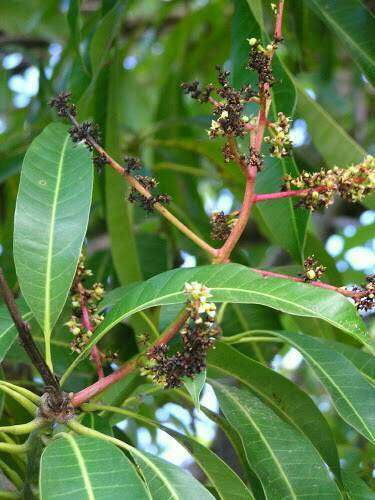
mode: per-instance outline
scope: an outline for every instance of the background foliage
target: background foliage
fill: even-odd
[[[233,347],[221,342],[211,354],[200,412],[186,390],[163,390],[135,372],[100,395],[101,404],[125,407],[125,413],[103,411],[100,415],[88,413],[83,423],[143,452],[118,458],[127,476],[108,466],[113,476],[108,485],[133,484],[135,498],[142,498],[147,485],[153,495],[187,498],[186,489],[200,498],[220,497],[263,498],[298,498],[307,492],[313,497],[340,498],[345,490],[349,498],[371,498],[373,422],[371,411],[374,365],[367,346],[374,331],[370,316],[364,317],[369,333],[365,336],[362,323],[343,297],[327,295],[315,288],[305,297],[290,282],[282,289],[267,287],[265,299],[254,298],[262,286],[250,272],[233,264],[215,281],[212,267],[155,276],[172,269],[210,263],[207,256],[166,221],[124,202],[128,190],[115,171],[94,172],[92,201],[84,246],[94,281],[104,282],[107,291],[156,276],[151,282],[107,293],[104,306],[116,305],[100,328],[100,349],[119,353],[116,363],[121,364],[139,351],[139,335],[151,329],[162,331],[181,309],[183,282],[196,279],[213,288],[216,302],[234,302],[221,309],[224,338],[251,330],[260,338],[271,336],[275,341],[238,343]],[[89,210],[91,178],[88,155],[82,150],[77,170],[62,178],[65,195],[53,211],[53,200],[41,197],[41,187],[30,179],[36,168],[49,169],[32,141],[55,117],[46,102],[60,90],[71,89],[81,120],[92,119],[100,125],[104,148],[120,163],[126,154],[142,157],[147,172],[158,177],[160,191],[172,195],[171,210],[206,240],[211,242],[208,215],[215,210],[233,211],[240,207],[244,185],[236,165],[223,163],[219,144],[207,138],[211,109],[186,98],[179,84],[197,78],[204,84],[215,80],[215,65],[224,63],[237,87],[254,78],[245,68],[248,50],[246,37],[269,37],[273,30],[270,5],[260,0],[83,1],[35,0],[0,3],[0,260],[12,288],[22,290],[37,320],[20,297],[20,306],[32,323],[34,338],[42,349],[53,328],[51,343],[54,370],[61,376],[76,358],[70,350],[71,335],[64,324],[70,313],[65,301],[78,257]],[[270,159],[257,181],[257,192],[279,191],[282,173],[361,162],[365,153],[375,154],[373,110],[375,71],[374,20],[370,12],[371,2],[287,0],[283,33],[285,42],[278,52],[273,114],[280,110],[293,117],[294,161]],[[364,282],[364,275],[374,273],[374,201],[370,196],[364,206],[340,202],[310,217],[289,200],[260,204],[231,260],[248,267],[275,268],[289,274],[298,274],[304,256],[314,254],[328,268],[325,280],[338,286]],[[0,309],[0,351],[6,378],[38,392],[42,386],[17,343],[5,309]],[[57,455],[78,448],[89,458],[99,453],[113,460],[113,444],[98,442],[95,437],[66,435],[48,446],[41,461],[43,496],[51,499],[56,486],[51,475]],[[51,287],[49,296],[39,279],[49,247],[42,229],[48,218],[46,203],[56,220],[55,237],[62,254],[49,264],[53,279],[63,271],[66,283]],[[41,209],[29,213],[30,220],[13,234],[15,205],[23,159],[23,175]],[[18,487],[16,474],[33,489],[37,478],[15,456],[0,453],[4,490],[10,481]],[[96,380],[95,369],[87,358],[68,377],[65,390],[76,392]],[[2,399],[2,426],[27,422],[24,408],[8,395]],[[181,476],[159,456],[183,463],[208,489]],[[62,147],[65,132],[64,125],[52,125],[43,132]],[[68,216],[72,222],[70,235],[59,232],[59,219]],[[90,472],[95,498],[102,498],[94,483],[100,464],[92,463]],[[153,473],[160,469],[177,489],[173,492]],[[220,278],[239,289],[230,295],[221,288]],[[142,468],[144,483],[129,465],[129,457]],[[176,440],[188,451],[171,452]],[[164,299],[162,292],[180,294],[175,300]],[[336,480],[328,479],[324,464],[328,465]],[[69,189],[74,185],[81,187],[72,199]],[[34,293],[38,316],[28,297]]]

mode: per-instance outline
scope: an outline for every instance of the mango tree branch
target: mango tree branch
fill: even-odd
[[[192,231],[160,203],[156,202],[152,207],[157,211],[178,229],[201,248],[209,254],[215,257],[218,251],[207,243]],[[115,170],[124,177],[127,182],[143,196],[148,199],[153,198],[152,194],[131,175],[104,150],[91,136],[87,136],[87,141],[97,152],[101,156],[106,159],[106,162]],[[72,123],[79,128],[79,124],[74,116],[69,113],[68,116]]]
[[[238,219],[225,243],[219,250],[214,262],[219,263],[228,261],[231,253],[237,244],[245,229],[250,216],[255,196],[255,186],[257,171],[257,167],[253,165],[250,158],[250,162],[246,169],[246,184],[243,202]],[[259,80],[259,106],[260,104],[256,129],[250,132],[250,139],[251,147],[256,154],[260,154],[265,130],[268,123],[268,114],[272,99],[268,82],[263,83]],[[274,37],[277,40],[281,40],[282,36],[283,0],[279,1]],[[270,57],[271,64],[273,52]]]
[[[306,282],[304,278],[287,275],[270,271],[253,268],[251,270],[265,277],[279,278],[307,284],[317,287],[326,289],[335,292],[339,293],[344,296],[354,298],[363,296],[366,292],[357,292],[345,289],[346,288],[338,287],[325,283],[326,282],[314,281]]]
[[[46,385],[52,387],[55,391],[60,392],[60,386],[57,379],[50,369],[39,350],[32,337],[30,331],[30,325],[23,320],[17,306],[12,292],[4,276],[2,269],[0,267],[0,290],[7,308],[17,329],[20,342],[36,369],[37,369]]]

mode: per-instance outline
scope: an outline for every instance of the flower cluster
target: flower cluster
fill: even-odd
[[[187,296],[187,311],[189,315],[180,332],[183,346],[182,350],[178,351],[174,355],[169,355],[169,347],[164,344],[157,345],[148,350],[147,355],[149,362],[144,372],[152,377],[153,380],[164,385],[167,388],[179,387],[183,384],[182,377],[187,377],[194,378],[195,375],[205,369],[207,352],[212,346],[216,337],[219,333],[219,329],[216,323],[216,308],[215,304],[209,301],[211,297],[210,291],[203,285],[196,282],[185,284],[185,293]]]
[[[213,240],[224,241],[228,238],[236,222],[240,211],[235,211],[231,213],[226,215],[223,211],[212,213],[210,218],[211,230],[211,237]]]
[[[375,156],[367,155],[362,163],[350,167],[341,171],[338,186],[339,194],[346,200],[353,203],[360,201],[375,188]]]
[[[273,76],[271,64],[272,56],[278,45],[277,41],[274,41],[265,48],[261,45],[260,41],[255,38],[249,38],[248,41],[250,46],[250,50],[248,62],[248,68],[257,72],[258,73],[259,83],[263,85],[267,83],[271,86],[274,84],[275,80],[274,76]]]
[[[90,289],[84,288],[82,282],[86,278],[92,276],[92,271],[85,267],[85,261],[83,255],[81,254],[71,292],[71,301],[73,313],[69,321],[65,324],[74,337],[70,345],[73,352],[80,353],[89,341],[95,328],[103,321],[104,317],[98,313],[98,304],[102,299],[104,295],[104,286],[100,283],[94,283]],[[92,331],[85,324],[83,316],[84,312],[88,314],[88,320],[92,327]],[[83,311],[83,306],[86,310]]]
[[[69,133],[73,142],[83,142],[93,154],[93,159],[94,163],[99,170],[107,163],[107,159],[106,155],[97,152],[93,145],[93,141],[99,144],[100,142],[100,134],[98,125],[88,121],[78,124],[74,119],[74,125],[70,128]],[[48,102],[51,108],[55,108],[57,112],[58,116],[68,118],[76,118],[76,106],[70,102],[71,92],[62,92]]]
[[[124,169],[127,174],[131,174],[132,172],[141,170],[142,168],[142,164],[140,159],[139,158],[126,156],[124,159],[125,163],[125,165]]]
[[[270,129],[272,136],[267,136],[263,139],[266,143],[270,144],[270,152],[271,156],[278,158],[283,158],[289,156],[292,150],[293,144],[290,138],[289,133],[291,122],[291,118],[287,117],[282,112],[278,112],[277,121],[271,124]]]
[[[58,116],[63,117],[69,117],[69,115],[75,117],[76,115],[76,106],[70,102],[71,93],[63,91],[59,94],[53,98],[49,101],[49,106],[56,109]]]
[[[166,194],[150,195],[149,197],[145,196],[138,192],[136,188],[132,187],[130,193],[128,197],[128,201],[132,203],[137,203],[148,213],[152,213],[154,210],[154,205],[157,203],[164,204],[168,204],[171,200],[170,196]],[[158,184],[156,179],[152,177],[140,175],[135,175],[134,177],[145,189],[150,190],[154,189]]]
[[[204,89],[200,88],[200,84],[198,80],[196,80],[191,83],[187,83],[185,82],[181,84],[185,94],[189,94],[192,98],[197,100],[202,103],[207,102],[214,88],[212,84],[207,85]]]
[[[353,297],[356,306],[358,310],[367,311],[371,310],[371,309],[375,308],[375,275],[371,275],[366,277],[366,283],[361,287],[354,287],[353,291],[356,292]]]
[[[327,268],[321,264],[315,259],[314,255],[307,257],[304,261],[304,270],[303,277],[305,282],[316,281],[320,279],[324,274]]]
[[[300,176],[293,178],[289,175],[284,177],[284,181],[283,190],[295,189],[300,190],[308,190],[300,195],[301,199],[298,205],[303,206],[311,210],[329,206],[333,203],[335,194],[339,194],[344,199],[350,202],[356,202],[360,201],[375,188],[375,157],[368,155],[361,164],[353,165],[346,169],[335,167],[327,171],[323,169],[317,172],[302,172]]]

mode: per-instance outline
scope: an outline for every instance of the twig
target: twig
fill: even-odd
[[[322,288],[339,293],[342,295],[353,298],[360,297],[366,293],[352,291],[344,288],[338,287],[328,284],[324,282],[317,281],[313,281],[305,282],[304,278],[287,275],[270,271],[263,270],[254,268],[249,268],[253,271],[265,277],[271,277],[284,279],[307,284],[317,287]]]
[[[247,224],[254,201],[254,192],[257,170],[256,166],[244,164],[238,152],[234,138],[229,135],[228,140],[234,157],[246,176],[246,184],[243,204],[237,221],[228,239],[219,250],[213,248],[200,238],[177,219],[164,207],[158,203],[154,205],[156,210],[177,227],[195,243],[214,257],[213,262],[219,263],[228,261],[231,253],[239,240]],[[73,406],[78,406],[100,393],[108,387],[133,371],[137,366],[137,359],[133,359],[124,365],[117,371],[99,380],[94,384],[77,393],[72,400]],[[271,100],[268,83],[259,86],[260,97],[259,101],[260,107],[256,132],[250,134],[252,145],[256,152],[260,153],[265,129],[268,122],[267,118]],[[130,175],[116,162],[90,137],[89,141],[99,154],[104,156],[109,164],[117,171],[141,194],[147,198],[153,196],[139,182]],[[185,311],[158,340],[155,345],[167,343],[179,330],[187,317]],[[283,1],[280,0],[275,32],[275,37],[281,37],[281,33],[283,6]],[[210,96],[209,101],[216,106],[221,105]],[[70,115],[71,122],[78,126],[76,119]]]
[[[120,380],[137,368],[138,364],[138,355],[137,357],[124,364],[120,369],[105,377],[100,379],[95,383],[75,394],[72,400],[72,404],[76,407],[88,401],[95,396],[103,392],[106,388]],[[174,323],[172,323],[168,329],[164,331],[164,332],[153,345],[167,344],[178,332],[188,317],[188,315],[185,311],[179,315],[179,316]]]
[[[152,206],[156,210],[174,225],[178,229],[201,248],[212,256],[216,257],[218,251],[198,236],[162,205],[157,202]],[[133,187],[143,196],[148,199],[153,198],[152,194],[131,175],[127,173],[123,167],[118,163],[90,136],[88,136],[87,141],[99,154],[99,155],[104,157],[109,165],[126,179],[127,182]],[[68,115],[71,121],[76,127],[79,127],[79,123],[73,115],[69,114]]]
[[[0,267],[0,286],[3,297],[8,310],[12,318],[19,335],[20,342],[36,369],[37,369],[46,385],[52,387],[57,393],[61,392],[59,383],[57,379],[50,369],[31,336],[29,324],[23,321],[15,301],[13,295],[5,278],[2,270]]]
[[[291,197],[298,197],[302,196],[307,195],[312,191],[322,192],[328,189],[324,186],[318,186],[320,187],[295,190],[290,190],[278,192],[262,194],[258,194],[254,195],[253,202],[256,203],[264,201],[284,198]]]

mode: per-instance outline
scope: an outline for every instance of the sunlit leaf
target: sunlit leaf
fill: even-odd
[[[46,354],[49,364],[49,341],[53,327],[59,316],[66,300],[75,272],[88,222],[92,191],[93,172],[90,154],[83,144],[74,145],[69,136],[65,125],[55,123],[50,125],[34,140],[26,154],[23,165],[15,215],[14,242],[14,256],[17,273],[22,293],[33,314],[43,329],[46,341]]]

